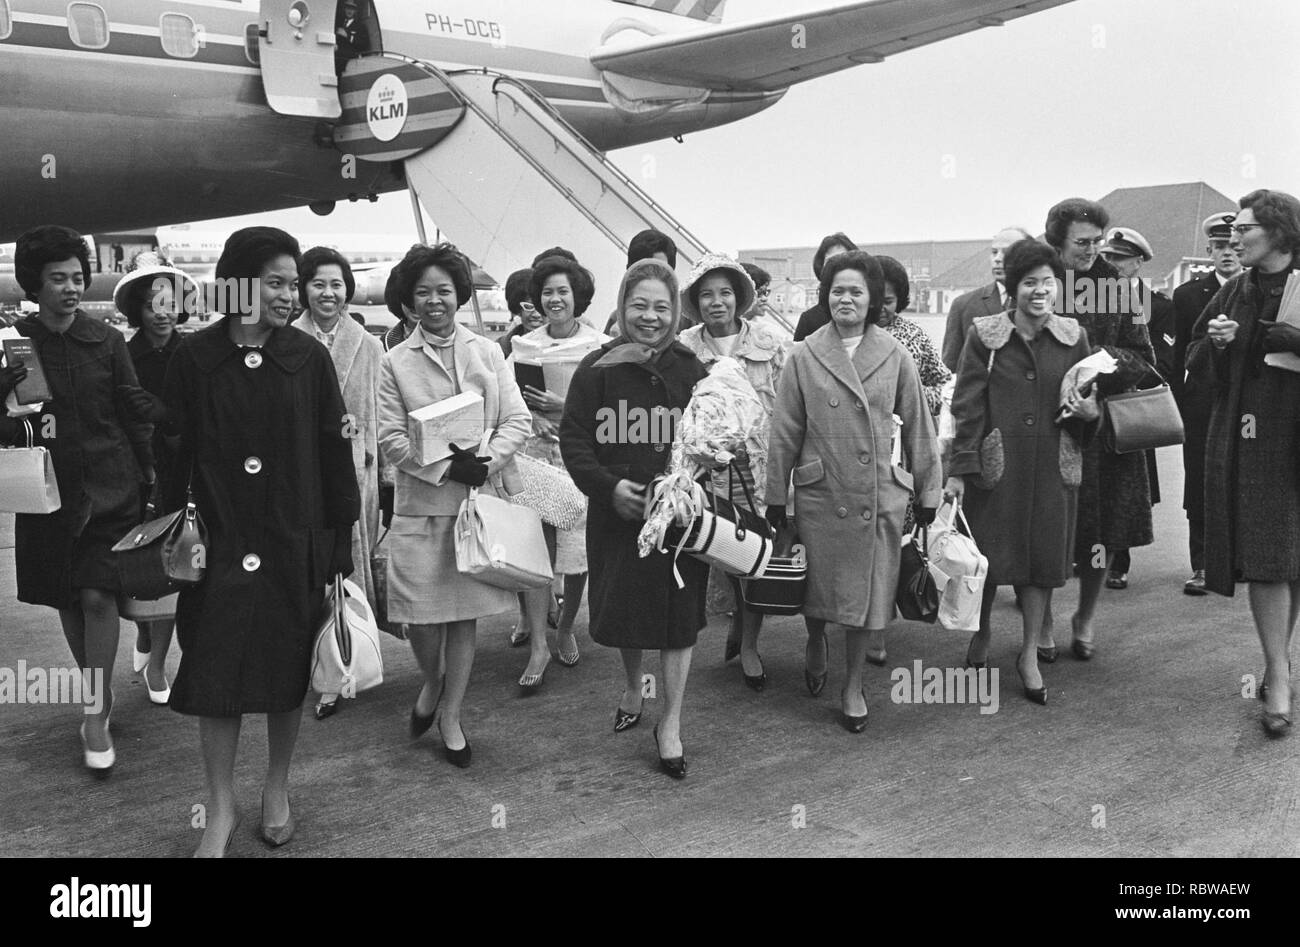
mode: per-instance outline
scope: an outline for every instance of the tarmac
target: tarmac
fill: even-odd
[[[481,620],[477,656],[463,718],[474,752],[472,768],[462,771],[442,760],[434,731],[413,744],[406,736],[407,715],[421,680],[407,645],[385,636],[385,681],[321,723],[312,718],[309,696],[294,765],[292,799],[299,831],[291,844],[272,853],[257,838],[259,794],[265,763],[265,727],[256,716],[245,721],[237,773],[243,818],[231,856],[1295,856],[1300,853],[1300,736],[1269,741],[1246,683],[1262,675],[1262,657],[1245,597],[1185,597],[1181,585],[1188,574],[1180,451],[1158,452],[1163,502],[1155,508],[1156,544],[1135,551],[1129,589],[1105,592],[1097,615],[1097,656],[1088,664],[1072,658],[1063,634],[1060,660],[1043,668],[1050,704],[1040,707],[1023,698],[1014,668],[1021,627],[1008,589],[999,596],[991,658],[999,671],[997,712],[983,714],[975,704],[894,702],[890,678],[897,668],[961,667],[969,634],[899,621],[888,628],[888,667],[867,669],[868,728],[853,736],[837,725],[838,693],[843,683],[842,632],[831,628],[831,678],[819,699],[804,687],[802,618],[768,618],[759,646],[770,682],[761,694],[745,687],[737,661],[723,665],[724,618],[701,633],[687,692],[683,734],[690,775],[680,783],[658,772],[652,730],[661,702],[647,699],[641,725],[619,735],[611,727],[623,680],[618,655],[587,638],[585,606],[578,623],[582,662],[571,670],[552,660],[540,693],[522,698],[516,683],[527,653],[507,645],[513,614]],[[119,761],[109,777],[99,780],[82,767],[76,705],[0,704],[0,856],[189,856],[199,841],[205,791],[195,720],[149,703],[142,680],[130,673],[133,627],[125,622],[119,648],[112,729]],[[0,515],[0,668],[70,666],[55,612],[15,602],[11,518]],[[1071,584],[1055,596],[1056,629],[1067,634],[1077,590]]]

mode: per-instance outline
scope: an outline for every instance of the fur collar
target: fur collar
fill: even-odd
[[[1010,339],[1015,327],[1009,312],[974,318],[973,323],[981,341],[989,350],[995,350],[1004,346]],[[1074,318],[1063,317],[1053,313],[1046,320],[1044,326],[1062,345],[1073,346],[1079,340],[1082,330],[1078,322]]]

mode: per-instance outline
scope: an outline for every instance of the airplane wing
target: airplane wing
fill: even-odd
[[[629,30],[620,33],[590,56],[594,65],[603,70],[653,81],[719,90],[776,91],[859,64],[880,62],[885,57],[985,27],[998,26],[1016,18],[1061,5],[1071,0],[867,0],[799,14],[628,40]]]

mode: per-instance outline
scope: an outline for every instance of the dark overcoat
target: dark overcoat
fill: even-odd
[[[1300,374],[1263,363],[1261,318],[1276,319],[1281,286],[1265,297],[1253,268],[1233,277],[1213,297],[1196,322],[1187,354],[1188,372],[1213,392],[1205,459],[1205,545],[1207,589],[1231,597],[1235,581],[1292,582],[1300,577]],[[1209,320],[1222,313],[1239,324],[1233,343],[1219,350],[1206,333]]]
[[[105,578],[97,584],[112,592],[119,588],[109,547],[139,523],[142,468],[153,465],[151,424],[134,420],[122,401],[118,386],[136,386],[138,381],[123,335],[116,329],[77,310],[71,325],[64,333],[53,333],[33,314],[15,324],[19,333],[32,339],[54,397],[31,419],[35,445],[50,450],[62,508],[48,515],[18,514],[15,523],[15,550],[18,600],[62,609],[75,606],[74,559],[84,568],[87,544],[95,548],[89,554],[100,560],[93,571]],[[12,441],[16,433],[14,422],[4,418],[6,439]]]
[[[792,482],[797,531],[807,552],[808,576],[803,614],[855,628],[882,629],[894,615],[904,521],[914,493],[916,506],[937,508],[942,498],[942,472],[935,429],[914,361],[904,346],[879,326],[869,325],[851,359],[834,325],[826,325],[793,347],[781,375],[769,439],[767,497],[780,497]],[[907,461],[907,468],[893,463],[894,414],[902,420],[900,458]]]
[[[145,332],[137,330],[126,344],[141,388],[159,398],[163,397],[163,388],[167,366],[178,348],[182,337],[179,333],[173,331],[165,345],[155,349]],[[164,425],[156,425],[151,444],[158,481],[162,482],[169,476],[174,452],[168,445],[164,430]]]
[[[1143,452],[1117,454],[1106,449],[1102,438],[1097,437],[1084,450],[1083,479],[1080,486],[1075,541],[1075,560],[1088,565],[1098,561],[1099,554],[1152,544],[1151,494],[1146,456]],[[1124,306],[1107,305],[1118,294],[1100,280],[1119,281],[1118,272],[1100,256],[1088,273],[1072,275],[1076,297],[1068,302],[1065,314],[1077,320],[1086,333],[1092,353],[1103,349],[1117,359],[1118,371],[1098,377],[1098,390],[1103,396],[1158,382],[1154,353],[1147,328],[1147,320],[1139,311],[1126,311]]]
[[[182,507],[192,464],[194,497],[209,534],[204,580],[180,593],[176,627],[183,652],[170,703],[180,713],[214,716],[283,712],[299,707],[308,687],[312,644],[337,546],[349,549],[352,526],[359,514],[359,494],[337,376],[328,351],[313,338],[289,326],[275,329],[261,349],[239,349],[229,337],[226,317],[185,340],[171,361],[165,384],[169,431],[181,437],[175,468],[164,487],[165,509]]]
[[[618,344],[616,340],[585,356],[570,384],[560,430],[562,458],[577,487],[590,498],[587,527],[590,629],[593,640],[613,648],[676,649],[692,646],[705,620],[704,604],[708,566],[686,554],[676,560],[685,586],[679,589],[673,577],[673,555],[655,552],[641,559],[636,541],[643,523],[623,520],[612,507],[613,489],[622,478],[643,485],[667,469],[676,418],[688,403],[695,384],[708,373],[692,351],[676,341],[656,360],[643,365],[625,364],[597,367],[593,364]],[[620,418],[645,418],[655,411],[672,413],[671,422],[647,433],[663,435],[659,439],[637,436],[634,428],[625,429]]]
[[[1175,312],[1175,340],[1173,357],[1175,368],[1171,382],[1184,424],[1185,438],[1183,446],[1184,476],[1183,508],[1189,512],[1189,518],[1198,519],[1203,515],[1204,499],[1204,480],[1206,439],[1213,400],[1212,388],[1206,381],[1186,372],[1186,358],[1193,330],[1199,317],[1221,286],[1216,273],[1212,272],[1178,286],[1172,295]]]
[[[964,346],[952,406],[956,428],[950,474],[967,478],[963,506],[979,549],[989,560],[988,582],[993,585],[1028,585],[1049,588],[1064,586],[1071,575],[1078,486],[1082,478],[1082,449],[1075,436],[1055,424],[1062,381],[1069,368],[1090,354],[1088,340],[1075,319],[1051,315],[1034,341],[1027,341],[1016,331],[1010,313],[975,318]]]

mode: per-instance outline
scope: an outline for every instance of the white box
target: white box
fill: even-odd
[[[408,433],[417,462],[425,467],[451,456],[450,443],[455,443],[458,447],[476,451],[484,432],[484,398],[476,393],[467,392],[440,401],[408,413]]]

